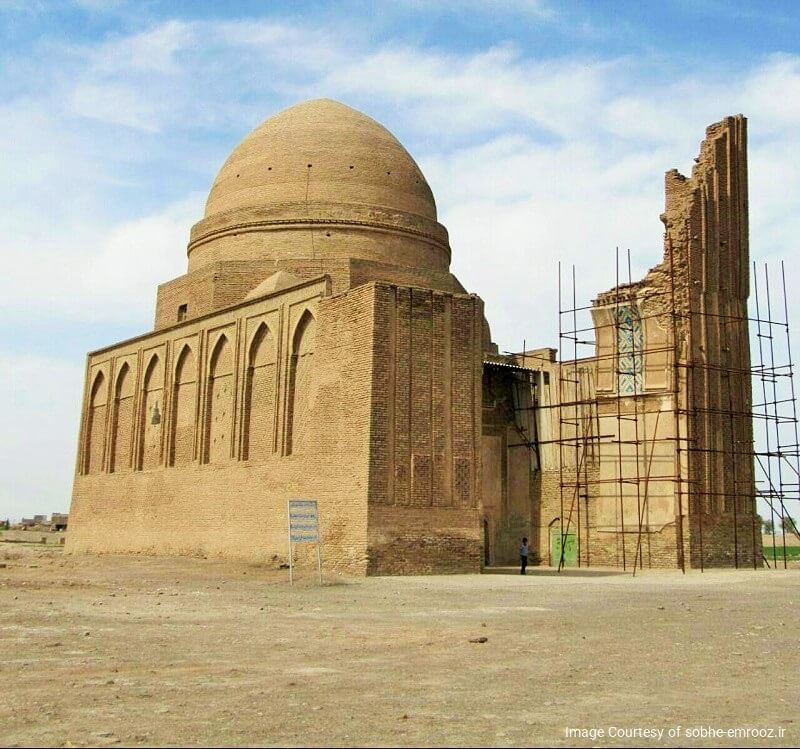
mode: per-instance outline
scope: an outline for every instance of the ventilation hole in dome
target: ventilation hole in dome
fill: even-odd
[[[355,166],[351,165],[349,167],[350,170],[354,169],[354,167]]]
[[[331,235],[331,234],[328,230],[326,233],[327,238],[328,237],[332,236]]]
[[[240,176],[240,174],[237,174],[236,177],[239,178]]]
[[[271,171],[272,169],[271,165],[269,168],[268,166],[268,171]]]
[[[387,175],[391,175],[391,171],[387,171]]]
[[[307,167],[310,168],[312,167],[312,164],[308,163],[310,164],[307,164]]]

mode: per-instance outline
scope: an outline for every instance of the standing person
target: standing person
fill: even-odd
[[[528,539],[525,537],[523,537],[522,542],[519,549],[520,556],[521,568],[520,574],[525,575],[528,561],[529,548],[528,545]]]

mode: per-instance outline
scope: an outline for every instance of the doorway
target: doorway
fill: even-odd
[[[575,533],[566,533],[562,534],[559,530],[554,530],[551,535],[551,566],[556,567],[560,565],[563,567],[573,567],[577,566],[577,541]],[[563,539],[563,562],[561,561],[562,553],[562,537]]]

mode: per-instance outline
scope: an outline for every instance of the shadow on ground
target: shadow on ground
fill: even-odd
[[[531,576],[546,576],[579,577],[583,578],[626,575],[630,573],[614,569],[592,568],[571,568],[559,570],[554,567],[528,567],[526,575]],[[496,566],[494,567],[486,567],[482,570],[482,574],[503,575],[520,575],[519,567],[503,566]]]

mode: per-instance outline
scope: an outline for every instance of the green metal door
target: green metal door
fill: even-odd
[[[551,541],[551,566],[558,567],[560,563],[564,567],[570,567],[577,566],[577,542],[575,533],[566,533],[563,535],[564,541],[564,559],[561,563],[562,545],[562,533],[557,530],[552,532]]]

